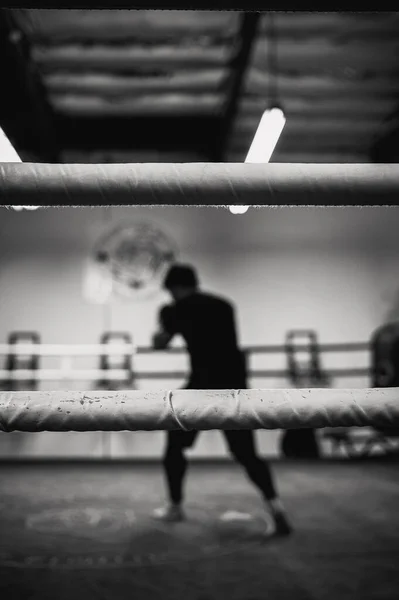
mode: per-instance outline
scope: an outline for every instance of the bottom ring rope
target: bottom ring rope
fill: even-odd
[[[5,432],[16,431],[36,432],[45,431],[115,431],[193,430],[284,429],[365,426],[370,426],[386,428],[399,427],[399,388],[349,389],[313,389],[185,390],[166,391],[162,390],[149,391],[145,390],[76,392],[72,391],[36,392],[0,392],[0,430]]]

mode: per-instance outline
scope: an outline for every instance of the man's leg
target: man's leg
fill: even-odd
[[[234,457],[244,468],[250,480],[254,483],[261,493],[274,519],[277,534],[287,534],[291,532],[291,528],[285,516],[283,507],[275,487],[271,471],[268,463],[257,455],[255,444],[254,432],[246,430],[238,431],[223,431],[228,444],[230,451]]]
[[[182,508],[184,480],[187,467],[187,460],[184,454],[184,450],[192,446],[197,436],[198,432],[194,431],[187,432],[178,430],[167,432],[167,438],[166,451],[164,456],[163,463],[167,486],[169,499],[169,505],[156,511],[154,516],[161,519],[171,521],[176,521],[181,520],[184,516]]]

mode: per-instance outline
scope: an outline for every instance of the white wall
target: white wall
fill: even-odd
[[[336,209],[313,213],[309,210],[285,209],[285,215],[262,209],[248,219],[244,216],[235,217],[220,209],[135,209],[134,219],[149,218],[164,228],[180,246],[182,260],[191,261],[197,266],[203,281],[203,287],[232,298],[236,305],[241,345],[281,344],[288,329],[309,328],[317,330],[321,343],[367,341],[375,328],[385,321],[396,301],[398,286],[395,280],[397,265],[396,236],[387,233],[398,213],[372,213],[368,218],[388,228],[378,236],[363,235],[356,228],[364,214]],[[38,213],[16,213],[2,211],[0,251],[0,342],[4,342],[11,330],[37,330],[41,335],[43,343],[97,343],[104,328],[128,331],[139,345],[148,345],[156,320],[157,309],[167,298],[162,294],[148,300],[137,302],[117,301],[110,308],[88,304],[81,295],[86,256],[96,236],[105,224],[118,223],[126,217],[126,209],[112,209],[111,218],[99,209],[82,209],[52,209]],[[113,456],[161,456],[164,433],[136,433],[90,434],[4,434],[0,436],[0,455],[98,456],[111,452]],[[183,370],[187,364],[186,357],[160,355],[138,357],[135,362],[137,370]],[[226,454],[223,441],[218,432],[204,432],[192,454],[196,456],[218,456]],[[364,367],[368,364],[366,352],[323,356],[324,367]],[[263,454],[276,455],[280,432],[258,432],[257,437]],[[284,369],[284,356],[256,355],[250,363],[253,368]],[[66,384],[42,383],[42,389],[80,388],[93,386],[94,382],[74,382]],[[367,386],[367,378],[346,378],[331,382],[338,387]],[[183,382],[142,380],[138,387],[179,387]],[[288,381],[267,379],[252,381],[254,387],[288,387]],[[77,367],[97,366],[97,360],[79,360]],[[41,366],[56,367],[55,359],[45,359]],[[319,226],[314,232],[305,224],[316,220]],[[353,236],[347,223],[349,216],[352,220]],[[262,244],[262,223],[266,240]]]

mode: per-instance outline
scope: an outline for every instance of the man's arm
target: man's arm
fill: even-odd
[[[172,335],[167,332],[163,330],[159,330],[153,335],[152,340],[153,348],[156,350],[163,350],[167,348],[169,344],[173,337],[173,335]]]
[[[159,328],[157,332],[155,332],[152,338],[152,342],[154,350],[163,350],[167,348],[170,342],[175,335],[173,314],[173,310],[170,306],[166,306],[161,309],[159,316]]]

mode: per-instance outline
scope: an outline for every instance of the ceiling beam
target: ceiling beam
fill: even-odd
[[[225,72],[224,68],[187,71],[178,71],[144,76],[138,72],[134,75],[126,75],[103,73],[52,73],[44,76],[43,80],[50,93],[57,94],[91,95],[102,98],[113,98],[128,97],[137,95],[152,94],[181,93],[185,94],[194,93],[217,93],[224,83],[225,77]],[[399,92],[399,82],[395,89]],[[378,91],[381,87],[376,84]]]
[[[90,151],[99,149],[106,150],[134,150],[169,151],[174,152],[181,151],[205,153],[208,157],[212,155],[213,147],[217,142],[217,133],[220,127],[220,117],[125,117],[72,117],[56,114],[57,136],[64,150],[71,150]]]
[[[206,69],[158,73],[144,75],[140,73],[126,75],[96,72],[76,73],[50,73],[43,76],[44,84],[51,94],[91,95],[106,99],[137,95],[167,93],[181,93],[181,94],[218,92],[228,79],[224,67]],[[357,97],[367,97],[369,101],[377,101],[381,98],[397,97],[399,93],[399,80],[375,73],[370,79],[342,78],[324,74],[286,74],[279,71],[279,94],[293,98],[299,97],[329,99],[344,96],[350,100]],[[245,89],[247,97],[267,94],[270,87],[270,75],[257,69],[249,68],[246,76]]]
[[[260,13],[244,13],[241,19],[239,35],[239,47],[229,66],[231,73],[230,81],[228,83],[228,98],[223,113],[223,117],[221,129],[219,137],[220,143],[215,159],[217,161],[223,161],[231,131],[239,108],[242,89],[245,81],[245,77],[250,62],[252,46],[255,38],[260,17]]]
[[[150,49],[147,45],[135,44],[116,46],[95,44],[86,46],[77,44],[49,46],[35,46],[33,54],[35,60],[42,70],[47,73],[56,71],[85,72],[89,71],[127,73],[139,69],[166,69],[175,70],[179,68],[188,68],[201,69],[205,67],[222,66],[227,63],[230,58],[230,44],[209,45],[208,43],[180,47],[173,44],[167,44],[159,45],[154,43]]]
[[[11,10],[0,9],[0,63],[1,69],[0,124],[22,160],[31,160],[57,162],[59,155],[51,117],[51,110],[46,98],[43,86],[30,60],[30,50],[26,39],[23,33],[15,24]]]
[[[218,68],[225,66],[231,58],[231,48],[229,42],[213,44],[208,40],[179,46],[173,43],[158,45],[154,43],[151,47],[143,43],[133,43],[128,45],[90,44],[64,44],[52,46],[34,46],[34,57],[42,70],[48,73],[61,70],[73,72],[85,72],[89,71],[129,73],[138,69],[166,69],[175,70],[179,68],[189,69]],[[399,42],[391,36],[384,40],[373,39],[368,43],[352,39],[347,43],[335,43],[333,39],[315,38],[296,40],[278,35],[278,47],[279,72],[303,72],[305,67],[305,74],[331,74],[337,76],[375,72],[385,76],[398,76],[399,68],[397,61]],[[254,68],[262,69],[267,59],[266,43],[267,39],[265,35],[258,35],[254,44],[251,61]]]
[[[164,117],[168,116],[175,117],[189,116],[193,118],[219,114],[222,106],[223,94],[168,94],[160,93],[116,98],[101,99],[93,95],[82,96],[70,94],[58,95],[50,95],[52,106],[58,112],[77,117],[92,117],[96,116],[105,117],[109,116],[144,117]]]

